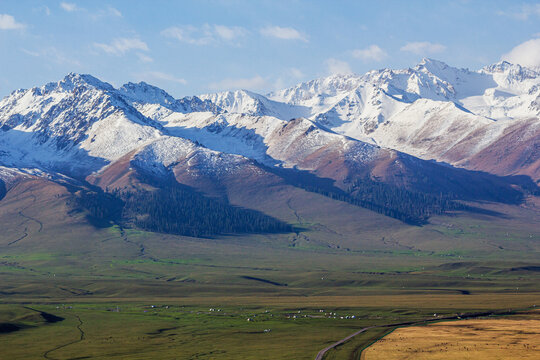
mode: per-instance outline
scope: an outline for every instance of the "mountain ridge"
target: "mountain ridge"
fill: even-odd
[[[498,86],[484,90],[484,98],[500,96],[500,92],[507,91],[497,104],[517,103],[514,113],[523,114],[523,104],[535,98],[540,77],[536,72],[506,63],[500,63],[476,72],[452,68],[442,62],[426,59],[413,68],[402,70],[378,70],[362,75],[333,76],[308,82],[266,96],[243,90],[175,99],[163,90],[143,82],[126,84],[117,88],[90,75],[69,74],[62,80],[26,90],[18,90],[0,101],[0,166],[52,179],[58,174],[65,177],[64,182],[76,186],[98,185],[104,192],[119,189],[132,192],[147,192],[171,181],[188,186],[207,195],[228,198],[248,185],[263,192],[269,186],[285,186],[294,177],[293,185],[367,206],[372,201],[386,201],[384,196],[401,196],[405,201],[429,201],[433,206],[439,201],[424,196],[445,196],[444,204],[454,200],[515,202],[522,198],[520,191],[533,192],[540,175],[538,158],[539,122],[533,106],[528,117],[495,119],[477,114],[463,106],[473,103],[480,107],[476,88],[469,84],[472,80],[485,79],[475,86],[485,89],[489,75]],[[387,209],[384,204],[373,203],[373,209],[390,214],[401,214],[403,210]],[[370,195],[357,186],[388,194],[369,200]],[[511,149],[512,155],[505,154],[505,149]],[[498,144],[514,144],[509,148]]]

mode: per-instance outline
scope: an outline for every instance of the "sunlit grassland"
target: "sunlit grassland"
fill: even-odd
[[[439,322],[425,326],[415,326],[398,328],[363,351],[361,359],[366,360],[373,360],[382,359],[387,360],[409,358],[420,359],[439,360],[462,358],[481,359],[536,359],[540,353],[540,317],[538,311],[508,317],[486,318],[481,319]]]

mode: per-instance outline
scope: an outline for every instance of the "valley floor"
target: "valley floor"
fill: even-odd
[[[365,327],[436,319],[464,313],[528,309],[540,302],[540,248],[537,211],[531,208],[483,204],[486,208],[501,212],[500,216],[463,213],[432,218],[426,226],[410,226],[357,207],[313,194],[281,202],[282,208],[266,202],[266,212],[294,225],[298,232],[287,234],[229,236],[201,239],[152,233],[115,226],[98,229],[85,224],[76,215],[64,213],[52,202],[46,212],[31,199],[3,203],[1,220],[4,230],[0,242],[0,359],[150,359],[314,359],[320,350]],[[355,359],[364,348],[393,328],[372,328],[327,353],[323,359]]]

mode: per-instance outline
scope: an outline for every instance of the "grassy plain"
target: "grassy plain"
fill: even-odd
[[[4,199],[0,208],[0,225],[4,230],[0,236],[0,322],[6,331],[0,334],[0,358],[19,359],[69,359],[80,358],[103,359],[313,359],[319,350],[364,327],[435,318],[433,314],[449,316],[464,312],[524,308],[540,303],[540,253],[539,212],[533,209],[487,204],[481,206],[501,212],[500,216],[463,213],[432,218],[430,224],[420,227],[411,226],[351,205],[299,190],[259,196],[255,207],[294,225],[299,229],[296,233],[221,237],[202,239],[151,233],[115,226],[97,229],[85,222],[83,214],[70,214],[62,201],[62,192],[40,197],[37,189],[29,196],[27,191]],[[326,359],[352,359],[360,348],[381,335],[381,330],[373,329],[328,353]],[[51,323],[44,314],[50,314],[64,319]]]

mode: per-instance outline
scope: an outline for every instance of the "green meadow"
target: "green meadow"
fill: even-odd
[[[525,208],[484,205],[505,214],[499,217],[467,213],[433,217],[426,226],[411,226],[355,206],[309,194],[292,202],[295,212],[268,205],[268,212],[293,225],[297,231],[285,234],[230,235],[211,238],[194,238],[154,233],[117,227],[95,228],[84,222],[84,214],[66,215],[52,205],[50,211],[26,209],[25,214],[41,221],[42,225],[21,219],[15,211],[6,211],[0,219],[6,231],[0,237],[0,359],[314,359],[319,350],[365,327],[428,320],[468,313],[528,308],[540,303],[540,240],[536,212]],[[392,328],[372,328],[327,353],[325,359],[355,359],[362,349]],[[10,245],[25,230],[29,235]],[[324,211],[316,210],[312,204],[324,205]]]

